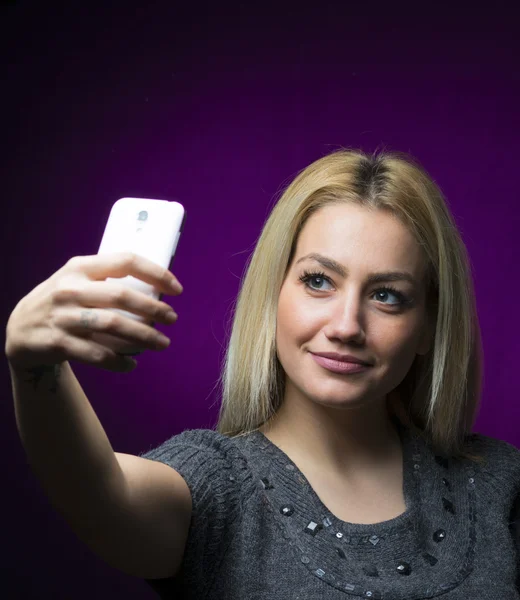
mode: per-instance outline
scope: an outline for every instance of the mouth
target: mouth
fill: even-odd
[[[311,353],[311,355],[316,363],[329,371],[342,374],[357,373],[361,373],[368,370],[371,366],[371,365],[352,362],[344,360],[338,360]]]
[[[338,353],[332,352],[328,352],[318,353],[310,352],[314,357],[318,357],[330,360],[339,363],[343,363],[356,364],[366,366],[372,366],[372,363],[362,360],[362,359],[352,355],[343,355]]]

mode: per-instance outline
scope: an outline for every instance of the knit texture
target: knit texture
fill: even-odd
[[[336,518],[321,501],[301,471],[286,454],[260,432],[233,439],[208,429],[187,430],[165,441],[162,445],[139,456],[168,464],[183,476],[192,494],[193,512],[183,561],[177,578],[145,580],[161,598],[183,600],[347,600],[351,599],[412,600],[441,596],[443,600],[520,600],[520,449],[504,441],[479,434],[468,435],[466,449],[485,458],[484,464],[435,454],[425,441],[398,426],[403,448],[403,487],[407,511],[393,519],[374,524],[351,524]]]

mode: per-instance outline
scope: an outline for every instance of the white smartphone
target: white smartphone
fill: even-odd
[[[112,206],[99,249],[97,254],[104,254],[127,251],[140,255],[170,270],[174,259],[186,218],[186,211],[180,202],[163,200],[125,197],[118,200]],[[145,349],[108,334],[95,333],[91,339],[109,347],[119,354],[134,355],[142,353]],[[139,291],[159,300],[164,295],[152,285],[131,276],[120,278],[107,278]],[[154,326],[155,322],[147,322],[145,318],[130,312],[118,309],[107,308],[101,310],[109,310],[123,315],[129,318]]]

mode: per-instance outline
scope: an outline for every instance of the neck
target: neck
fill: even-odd
[[[384,398],[379,402],[374,402],[367,406],[346,409],[322,405],[286,390],[285,398],[279,410],[270,421],[258,429],[286,453],[297,457],[301,462],[330,475],[346,477],[379,472],[390,464],[402,461],[402,451],[399,435],[391,418]]]

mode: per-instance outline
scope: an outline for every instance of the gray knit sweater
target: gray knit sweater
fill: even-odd
[[[485,464],[435,455],[429,444],[399,426],[403,449],[405,512],[396,518],[376,524],[353,524],[342,521],[329,511],[292,460],[259,431],[234,439],[208,429],[187,430],[140,456],[166,463],[181,473],[192,493],[193,511],[189,534],[180,573],[175,579],[145,580],[162,598],[184,600],[349,600],[353,599],[416,600],[441,596],[442,600],[520,600],[520,449],[503,441],[479,434],[467,436],[468,450],[486,457]]]

